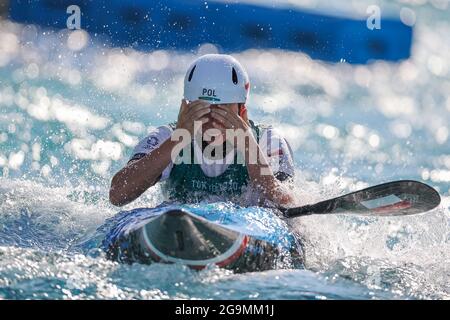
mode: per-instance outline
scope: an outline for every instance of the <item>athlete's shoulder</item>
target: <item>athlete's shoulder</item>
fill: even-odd
[[[263,123],[256,123],[252,120],[249,120],[250,125],[255,129],[259,130],[260,131],[266,130],[271,127],[272,127],[272,125]]]
[[[173,130],[171,124],[169,124],[165,125],[159,126],[150,130],[147,136],[147,137],[154,136],[169,136],[172,134]]]
[[[286,140],[282,131],[278,128],[270,124],[260,124],[258,125],[260,132],[260,136],[265,138],[270,141],[277,140],[287,141]]]
[[[295,170],[294,166],[293,153],[288,141],[284,136],[282,130],[273,126],[268,125],[263,133],[267,142],[266,143],[266,152],[268,159],[276,178],[281,181],[285,181],[289,179],[295,175]],[[261,148],[264,149],[264,146]]]
[[[255,123],[254,121],[250,120],[251,125],[258,130],[262,134],[270,134],[278,137],[282,137],[282,134],[280,130],[276,127],[271,124],[265,123]]]
[[[165,125],[157,127],[150,130],[148,134],[141,140],[139,142],[135,147],[133,151],[132,158],[133,160],[138,159],[143,156],[147,154],[156,148],[165,141],[170,138],[171,134],[172,134],[173,130],[169,125]]]
[[[286,160],[289,160],[293,158],[293,152],[290,145],[288,141],[284,136],[282,130],[271,125],[265,125],[263,129],[261,129],[260,138],[260,144],[263,150],[266,150],[269,157],[274,156],[280,156]]]

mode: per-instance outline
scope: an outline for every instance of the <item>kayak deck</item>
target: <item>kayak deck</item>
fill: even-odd
[[[149,251],[155,258],[165,262],[182,263],[195,267],[202,267],[208,264],[214,263],[219,265],[231,260],[241,252],[245,247],[248,240],[246,236],[235,231],[224,228],[218,225],[190,214],[182,210],[171,210],[162,215],[155,218],[144,226],[141,230],[141,240]]]
[[[149,264],[157,262],[183,264],[195,269],[202,269],[212,264],[239,272],[258,271],[279,268],[287,264],[297,267],[301,264],[301,254],[294,244],[290,251],[283,247],[244,233],[192,213],[182,208],[173,208],[152,217],[132,228],[120,233],[109,242],[105,248],[108,259],[126,263],[138,263]]]

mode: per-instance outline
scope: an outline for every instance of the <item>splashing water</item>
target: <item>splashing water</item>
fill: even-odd
[[[194,53],[159,51],[145,53],[104,47],[82,31],[49,31],[0,19],[0,169],[3,176],[0,180],[0,298],[29,298],[180,299],[213,298],[252,299],[340,299],[347,298],[378,299],[391,298],[450,299],[450,202],[449,193],[450,171],[450,51],[448,6],[433,4],[411,5],[416,17],[414,45],[411,59],[397,64],[376,62],[369,65],[327,64],[312,60],[300,53],[250,50],[234,54],[248,70],[252,83],[249,112],[254,121],[274,124],[289,141],[295,153],[297,202],[308,203],[386,181],[406,178],[422,180],[436,187],[443,196],[442,206],[432,212],[418,216],[378,218],[339,215],[296,218],[289,222],[294,231],[301,235],[305,248],[307,270],[281,270],[237,275],[214,267],[200,272],[173,265],[122,265],[106,260],[95,244],[100,242],[103,234],[95,230],[118,211],[107,200],[110,178],[127,160],[134,145],[151,129],[176,119],[182,91],[182,79],[187,65],[199,54],[216,50],[211,44]],[[157,186],[126,208],[155,206],[163,200]],[[80,250],[79,243],[93,243],[88,250]],[[328,6],[328,1],[312,2],[320,6]]]

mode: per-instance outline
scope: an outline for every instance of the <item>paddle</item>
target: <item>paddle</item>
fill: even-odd
[[[439,205],[441,200],[438,192],[431,187],[421,182],[409,180],[402,180],[382,184],[357,191],[335,198],[308,205],[295,208],[282,209],[284,216],[289,218],[314,214],[345,213],[379,216],[398,216],[422,213],[433,209]]]

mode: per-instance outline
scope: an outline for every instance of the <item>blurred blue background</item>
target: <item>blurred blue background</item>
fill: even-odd
[[[13,20],[24,23],[32,23],[47,27],[67,28],[67,19],[64,13],[69,5],[78,5],[82,13],[83,29],[92,34],[102,34],[108,36],[108,43],[120,47],[131,47],[142,50],[168,49],[177,50],[192,50],[205,43],[210,43],[227,52],[239,51],[252,48],[261,49],[276,48],[303,52],[314,58],[335,62],[343,60],[352,63],[365,63],[372,59],[395,60],[409,58],[412,38],[412,28],[396,18],[383,16],[382,21],[383,27],[374,31],[366,27],[366,17],[345,16],[302,10],[291,5],[270,3],[257,4],[198,1],[194,0],[180,1],[171,0],[159,1],[134,0],[130,1],[109,0],[86,1],[64,1],[58,0],[36,1],[10,0],[10,16]]]

